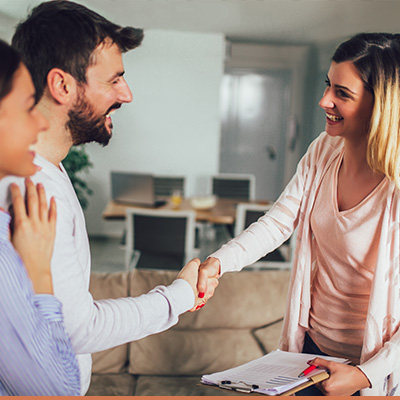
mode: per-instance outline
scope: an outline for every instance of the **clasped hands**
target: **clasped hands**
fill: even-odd
[[[191,260],[181,271],[177,277],[187,281],[191,286],[195,295],[195,302],[194,307],[190,310],[191,312],[196,311],[205,306],[206,302],[213,296],[218,284],[218,279],[220,275],[220,263],[218,259],[211,257],[206,260],[202,263],[198,258]]]

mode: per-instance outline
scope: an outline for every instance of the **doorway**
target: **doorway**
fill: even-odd
[[[256,175],[256,199],[276,200],[282,191],[284,184],[285,158],[290,117],[290,110],[292,79],[292,71],[288,69],[270,69],[261,71],[239,68],[230,68],[225,71],[221,88],[221,124],[220,173],[243,173]]]

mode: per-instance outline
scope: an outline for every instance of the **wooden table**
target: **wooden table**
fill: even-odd
[[[218,198],[216,204],[213,208],[206,210],[202,210],[194,209],[191,205],[190,199],[184,199],[178,209],[179,210],[194,210],[196,213],[196,220],[199,221],[208,222],[216,224],[233,224],[236,216],[236,206],[239,202],[242,203],[263,204],[267,205],[271,202],[249,201],[224,198]],[[106,207],[103,212],[103,218],[109,220],[118,220],[125,219],[126,209],[134,207],[137,208],[139,207],[111,201],[106,205]],[[172,210],[174,209],[170,201],[166,201],[168,203],[156,209],[163,210]]]

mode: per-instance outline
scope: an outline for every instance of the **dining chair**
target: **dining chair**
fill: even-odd
[[[241,200],[255,200],[255,176],[251,174],[233,174],[221,173],[211,177],[212,189],[213,194],[221,198],[227,198]],[[234,224],[223,226],[223,230],[228,234],[228,237],[232,238],[234,233]],[[214,227],[214,230],[221,228],[219,227]]]
[[[290,269],[292,266],[292,260],[294,252],[296,233],[294,232],[291,237],[282,244],[282,245],[272,252],[263,257],[251,266],[252,269]],[[235,237],[237,236],[254,222],[255,222],[268,211],[271,205],[250,204],[246,203],[239,203],[236,208],[235,231]]]
[[[137,268],[168,269],[174,269],[179,270],[191,259],[197,255],[198,251],[194,248],[195,230],[195,211],[146,209],[136,208],[129,208],[126,212],[126,251],[125,266],[127,270]]]
[[[212,183],[212,193],[222,198],[230,198],[246,200],[255,200],[255,176],[251,174],[219,174],[211,177]]]
[[[160,197],[171,196],[174,191],[179,191],[183,198],[185,194],[185,176],[154,175],[154,193],[156,197]]]

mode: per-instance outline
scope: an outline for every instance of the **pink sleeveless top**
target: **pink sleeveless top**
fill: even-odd
[[[363,341],[365,324],[373,276],[377,259],[382,220],[386,203],[388,184],[387,179],[383,179],[380,183],[366,198],[353,208],[339,212],[337,200],[337,181],[338,173],[343,157],[343,150],[329,168],[321,184],[311,216],[311,226],[313,234],[312,248],[313,270],[311,293],[310,336],[322,351],[330,355],[348,358],[355,364],[359,364]]]

